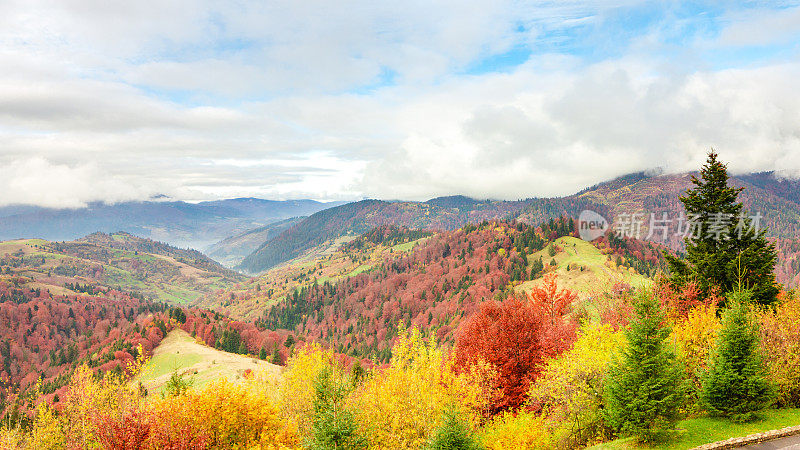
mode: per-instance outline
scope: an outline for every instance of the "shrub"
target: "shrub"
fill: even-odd
[[[483,444],[490,450],[525,449],[548,448],[549,443],[546,428],[545,419],[538,414],[530,411],[521,410],[517,413],[507,412],[496,415],[482,428],[481,433]]]
[[[707,363],[711,352],[716,344],[721,324],[717,317],[717,309],[715,304],[701,304],[688,312],[685,318],[680,319],[672,331],[672,338],[675,343],[678,357],[684,364],[685,369],[684,378],[687,382],[687,405],[692,410],[697,408],[701,386],[701,375],[707,368]]]
[[[559,357],[549,360],[541,374],[529,391],[529,403],[536,409],[541,409],[545,415],[547,427],[554,445],[572,448],[582,446],[598,437],[608,437],[609,434],[602,416],[604,382],[613,355],[625,345],[625,336],[620,332],[614,332],[613,327],[607,324],[590,324],[583,328],[573,348],[564,353]]]
[[[450,360],[437,348],[433,339],[425,341],[417,329],[401,330],[392,352],[393,356],[389,367],[375,372],[354,392],[354,402],[364,435],[369,436],[372,445],[381,448],[418,448],[425,444],[442,423],[444,410],[451,405],[476,423],[488,397],[484,394],[485,384],[471,372],[456,373]]]

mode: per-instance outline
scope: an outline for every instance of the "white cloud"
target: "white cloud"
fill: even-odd
[[[796,10],[762,11],[752,21],[735,12],[725,15],[718,38],[685,39],[687,60],[675,59],[658,41],[690,28],[686,23],[658,22],[627,41],[613,42],[620,56],[595,57],[577,52],[543,53],[569,44],[570,31],[601,26],[629,2],[476,2],[470,9],[459,2],[221,2],[194,0],[111,2],[25,0],[0,3],[0,142],[1,204],[25,202],[47,205],[78,206],[94,200],[122,201],[162,193],[188,200],[250,195],[279,198],[355,199],[361,197],[426,199],[438,195],[460,194],[507,199],[565,194],[624,173],[660,166],[676,171],[697,168],[709,146],[717,148],[734,171],[779,170],[800,175],[800,94],[795,87],[800,65],[773,59],[760,65],[728,64],[739,69],[716,70],[713,64],[694,64],[710,49],[783,42],[795,32]],[[464,70],[487,55],[501,54],[522,44],[534,51],[528,62],[502,73],[464,74]],[[597,35],[612,40],[615,29],[605,29]]]
[[[154,187],[135,186],[100,170],[97,166],[90,164],[74,166],[53,164],[42,158],[33,158],[16,160],[0,166],[0,206],[15,204],[31,204],[56,208],[77,208],[86,206],[90,202],[99,201],[116,202],[146,198],[158,192]]]
[[[422,95],[420,102],[410,101],[398,117],[406,137],[397,151],[367,167],[364,189],[371,196],[425,199],[431,195],[464,193],[475,196],[511,199],[527,197],[570,194],[585,186],[627,173],[659,166],[671,172],[697,169],[711,146],[717,149],[734,172],[800,169],[800,93],[787,88],[800,76],[800,65],[790,64],[752,69],[694,73],[689,75],[652,76],[652,66],[623,60],[590,66],[582,70],[544,74],[522,70],[511,76],[484,77],[471,82],[437,87],[437,94]]]
[[[725,19],[730,25],[724,29],[719,38],[719,44],[727,46],[761,46],[779,43],[796,42],[800,34],[800,6],[782,8],[780,9],[750,9],[729,14]]]

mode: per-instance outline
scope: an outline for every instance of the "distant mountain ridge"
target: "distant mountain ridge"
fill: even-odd
[[[669,211],[675,218],[682,208],[679,198],[692,186],[690,173],[676,174],[640,172],[622,176],[585,189],[573,195],[556,198],[536,198],[519,201],[482,201],[463,196],[440,197],[424,202],[366,200],[335,207],[312,215],[264,243],[247,256],[237,268],[246,272],[256,274],[297,257],[314,247],[343,236],[363,233],[372,227],[382,225],[399,225],[414,228],[449,230],[458,228],[469,222],[509,218],[532,224],[563,215],[577,217],[584,208],[594,210],[611,220],[620,213]],[[764,217],[762,225],[769,227],[771,236],[781,239],[796,239],[800,234],[800,181],[783,179],[770,172],[732,176],[733,183],[746,188],[740,197],[748,211],[761,213]],[[675,249],[682,248],[682,240],[674,235],[665,245]],[[792,273],[784,273],[783,278],[791,277]]]
[[[191,203],[179,201],[159,201],[127,202],[115,204],[93,203],[84,208],[74,209],[57,209],[21,205],[0,207],[0,240],[27,238],[40,238],[54,241],[75,239],[98,231],[108,233],[122,230],[136,235],[161,241],[180,247],[190,247],[201,249],[229,236],[257,227],[292,217],[309,215],[326,208],[341,204],[341,202],[324,203],[312,200],[275,201],[252,198],[238,198],[225,200]]]
[[[258,273],[299,256],[308,250],[331,240],[347,235],[358,235],[374,227],[384,225],[397,225],[412,228],[427,228],[445,230],[457,229],[467,223],[506,218],[511,214],[521,210],[529,204],[530,200],[518,201],[477,200],[462,196],[439,197],[425,202],[389,202],[378,200],[363,200],[328,209],[314,214],[260,246],[251,254],[245,258],[237,268],[249,273]]]

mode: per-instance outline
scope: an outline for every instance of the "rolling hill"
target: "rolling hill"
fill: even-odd
[[[176,248],[163,243],[137,237],[123,232],[109,234],[95,233],[77,241],[53,242],[36,239],[28,239],[0,242],[0,267],[4,274],[18,277],[23,287],[45,289],[51,292],[69,295],[91,293],[95,285],[112,287],[154,300],[178,304],[190,302],[205,294],[230,287],[245,278],[225,268],[197,251]]]
[[[153,351],[152,357],[143,368],[141,374],[131,382],[136,383],[140,382],[152,394],[159,394],[173,373],[177,373],[186,377],[195,389],[202,389],[207,383],[223,376],[233,383],[241,379],[247,371],[254,372],[263,372],[275,377],[279,376],[281,368],[274,364],[254,358],[218,350],[200,343],[187,332],[179,328],[171,331]]]

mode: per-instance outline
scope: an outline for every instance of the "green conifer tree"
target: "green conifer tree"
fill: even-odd
[[[339,450],[364,449],[368,448],[368,441],[358,432],[358,426],[354,414],[347,406],[345,401],[352,384],[340,380],[341,376],[334,368],[325,367],[320,372],[314,382],[315,396],[313,403],[314,409],[311,434],[306,443],[306,448],[313,450],[325,450],[334,449]]]
[[[281,355],[278,349],[277,344],[274,348],[273,352],[270,359],[270,363],[274,364],[279,365],[283,362],[282,361]]]
[[[716,350],[711,357],[708,370],[703,377],[702,383],[701,400],[713,415],[726,416],[738,422],[748,421],[756,418],[757,412],[770,405],[774,397],[774,387],[769,380],[759,348],[759,334],[758,325],[752,316],[747,305],[751,293],[747,291],[738,291],[731,294],[730,305],[723,314],[723,326],[720,332]]]
[[[464,419],[456,408],[451,406],[444,411],[444,419],[442,424],[435,432],[427,446],[427,450],[479,450],[484,448],[473,432],[468,422]]]
[[[753,229],[753,220],[743,212],[743,206],[736,198],[743,189],[729,186],[726,165],[717,159],[717,154],[712,151],[700,172],[700,179],[693,175],[692,182],[696,186],[680,198],[687,212],[687,218],[700,226],[692,229],[692,235],[686,238],[686,259],[680,259],[668,254],[666,256],[671,272],[671,281],[680,286],[689,281],[695,281],[705,295],[715,288],[721,293],[731,292],[740,284],[752,291],[752,300],[761,304],[768,305],[775,302],[779,288],[775,281],[773,270],[777,256],[774,245],[765,239],[766,229],[761,229],[756,233]]]
[[[671,331],[665,323],[665,316],[658,301],[652,293],[642,292],[635,304],[635,315],[626,334],[629,344],[610,369],[605,395],[605,419],[610,426],[621,434],[635,436],[644,441],[651,441],[660,437],[669,429],[673,427],[678,418],[679,409],[683,401],[683,387],[681,381],[681,370],[672,351],[667,348],[665,342]]]

